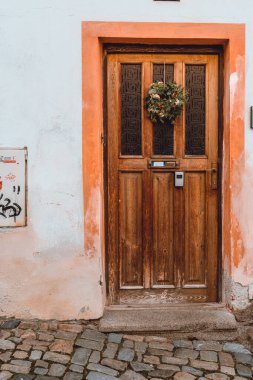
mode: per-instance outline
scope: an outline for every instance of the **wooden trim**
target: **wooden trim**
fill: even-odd
[[[218,54],[223,53],[224,48],[223,45],[212,45],[214,46],[206,45],[161,45],[155,44],[157,45],[149,44],[126,44],[104,43],[104,50],[109,54],[117,53],[118,54],[127,54],[125,53],[134,54],[139,54],[143,53],[148,54],[156,53],[161,54],[205,54],[205,55],[217,53]]]
[[[107,104],[107,56],[105,51],[103,57],[103,68],[102,66],[103,72],[103,130],[102,134],[103,152],[103,171],[104,177],[103,175],[104,198],[104,225],[105,247],[105,267],[106,289],[106,294],[110,293],[109,292],[109,283],[108,279],[109,271],[109,266],[107,265],[108,261],[108,203],[108,164],[107,166],[108,161],[107,138],[108,131],[107,128],[108,113],[107,112],[108,109]]]
[[[223,109],[224,87],[224,52],[219,54],[219,59],[218,66],[219,64],[218,83],[218,251],[217,274],[218,278],[217,280],[218,286],[217,291],[218,301],[222,302],[223,275],[222,277],[222,237],[223,233],[222,228],[222,215],[223,193],[222,189],[223,175],[223,148],[224,128],[223,119],[224,121]]]

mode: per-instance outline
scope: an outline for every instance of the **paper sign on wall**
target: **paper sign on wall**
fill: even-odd
[[[27,149],[25,148],[16,149],[6,148],[0,148],[0,227],[20,227],[26,225],[26,165]]]

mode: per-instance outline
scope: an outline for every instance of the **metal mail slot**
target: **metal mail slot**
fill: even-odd
[[[177,168],[178,166],[178,162],[176,161],[165,161],[149,160],[148,163],[148,167],[151,168]]]

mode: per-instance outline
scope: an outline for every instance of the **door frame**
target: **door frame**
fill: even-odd
[[[220,222],[221,226],[220,239],[220,283],[223,278],[219,293],[221,302],[229,302],[231,296],[228,281],[224,281],[224,277],[232,279],[234,262],[240,253],[237,249],[237,240],[240,235],[240,224],[232,206],[237,195],[236,185],[244,170],[244,105],[245,83],[245,26],[241,24],[198,24],[115,22],[82,22],[82,29],[83,48],[82,52],[83,64],[83,135],[82,139],[83,155],[84,234],[84,242],[85,254],[98,259],[101,264],[101,271],[104,281],[100,282],[106,284],[105,267],[106,255],[106,233],[105,229],[106,215],[105,185],[104,180],[106,154],[104,150],[104,127],[103,120],[106,120],[105,105],[103,101],[103,69],[104,47],[111,43],[124,44],[141,44],[146,46],[169,45],[176,49],[195,47],[207,49],[212,49],[212,46],[222,46],[224,54],[224,74],[220,84],[224,89],[223,98],[220,114],[219,131],[223,130],[223,134],[220,138],[223,149],[222,163],[223,173],[221,180],[221,193]],[[102,288],[104,304],[106,303],[106,288],[103,284]]]
[[[164,54],[169,55],[216,55],[218,58],[218,166],[218,187],[217,191],[218,209],[218,218],[217,223],[218,227],[217,274],[217,303],[221,300],[222,277],[220,269],[221,257],[221,245],[222,239],[221,216],[222,192],[221,190],[222,168],[222,150],[223,128],[223,121],[222,117],[223,109],[222,105],[223,93],[223,80],[224,60],[223,55],[224,51],[223,46],[190,46],[185,45],[179,46],[174,45],[167,46],[144,44],[141,46],[133,44],[115,44],[104,44],[103,49],[103,73],[104,77],[103,100],[103,110],[104,114],[103,121],[104,128],[103,132],[104,148],[104,206],[105,212],[104,216],[105,220],[104,224],[105,232],[105,271],[106,285],[107,305],[115,304],[116,291],[110,294],[110,275],[109,271],[112,266],[108,263],[113,261],[109,254],[108,243],[109,230],[108,215],[109,200],[108,197],[108,172],[109,158],[108,129],[108,101],[107,90],[108,84],[107,67],[108,55],[113,54],[133,55],[144,54],[156,54],[160,55]]]

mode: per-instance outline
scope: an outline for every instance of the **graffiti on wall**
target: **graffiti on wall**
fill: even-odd
[[[1,194],[0,197],[0,216],[2,216],[5,218],[14,218],[15,222],[16,221],[16,217],[19,216],[22,210],[21,206],[15,202],[12,202],[12,200],[6,197],[5,199],[3,194]]]
[[[26,149],[8,149],[0,148],[0,227],[9,227],[24,226],[26,221],[25,205],[26,199],[25,189],[26,187],[25,179],[26,167]]]

